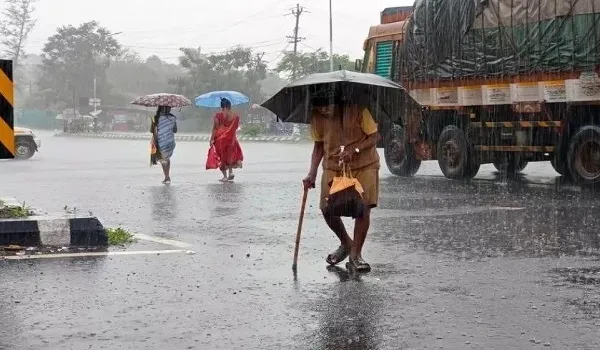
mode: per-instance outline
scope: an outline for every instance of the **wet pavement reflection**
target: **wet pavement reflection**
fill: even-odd
[[[351,275],[344,267],[326,268],[325,255],[338,244],[318,212],[318,192],[310,192],[302,236],[297,276],[292,275],[291,261],[302,190],[299,184],[308,166],[311,145],[243,145],[248,160],[233,183],[219,183],[217,172],[205,172],[199,161],[206,145],[179,143],[173,163],[173,184],[163,187],[159,168],[148,168],[146,142],[62,139],[47,139],[44,152],[28,163],[5,163],[0,178],[20,199],[51,211],[66,204],[94,212],[108,227],[123,226],[138,233],[185,242],[197,254],[159,254],[0,262],[0,349],[367,349],[597,349],[600,342],[600,244],[598,211],[600,193],[573,186],[553,172],[549,164],[530,164],[522,175],[509,179],[485,166],[475,180],[463,183],[444,179],[435,163],[426,162],[416,178],[400,179],[381,169],[380,207],[374,210],[370,234],[365,247],[365,257],[371,264],[374,272],[361,276]],[[162,243],[141,241],[126,248],[128,252],[175,248]],[[103,172],[115,163],[105,155],[118,154],[119,164],[108,178]],[[77,150],[65,161],[60,154],[66,148]]]
[[[379,220],[374,225],[374,231],[383,232],[381,240],[410,244],[414,249],[451,254],[459,258],[468,259],[487,257],[534,257],[570,255],[597,255],[600,244],[598,209],[600,194],[593,192],[558,192],[549,187],[537,185],[530,187],[523,182],[499,186],[492,182],[480,181],[467,184],[450,184],[440,179],[411,179],[407,184],[391,178],[384,186],[402,186],[397,191],[398,195],[384,195],[381,206],[385,220]]]

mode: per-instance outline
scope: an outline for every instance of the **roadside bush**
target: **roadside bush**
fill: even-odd
[[[108,237],[108,241],[109,245],[114,246],[121,246],[132,243],[136,242],[137,240],[132,233],[120,227],[116,228],[107,228],[106,230]]]
[[[251,124],[244,126],[241,131],[242,136],[252,137],[256,137],[264,133],[264,126],[261,124]]]

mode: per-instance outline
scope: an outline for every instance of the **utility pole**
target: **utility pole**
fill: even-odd
[[[297,65],[298,61],[297,56],[297,49],[298,43],[306,38],[299,37],[299,23],[300,17],[306,10],[297,3],[295,10],[293,8],[291,13],[296,19],[294,31],[294,35],[286,37],[291,40],[289,42],[294,44],[293,55],[294,60],[293,65],[292,78],[296,80],[297,70]]]
[[[330,71],[333,71],[333,34],[332,7],[332,0],[329,0],[329,21],[330,41],[330,53],[329,57],[330,65]]]

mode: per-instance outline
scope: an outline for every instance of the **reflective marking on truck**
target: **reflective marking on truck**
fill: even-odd
[[[536,127],[549,128],[559,128],[561,125],[561,121],[519,121],[515,122],[474,122],[470,124],[472,127],[477,128],[485,127],[488,128],[515,128],[519,127],[524,128],[532,128]]]
[[[13,104],[14,106],[14,92],[12,78],[12,61],[6,60],[0,60],[0,159],[9,159],[14,158],[15,148],[15,139],[13,127],[14,117]]]
[[[553,146],[495,146],[479,145],[475,145],[475,149],[479,151],[483,151],[506,152],[535,152],[539,153],[543,152],[546,153],[550,153],[554,151],[555,147]]]

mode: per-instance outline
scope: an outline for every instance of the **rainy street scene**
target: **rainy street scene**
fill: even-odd
[[[220,3],[146,0],[144,5],[107,0],[99,8],[71,0],[61,0],[60,10],[49,0],[0,0],[0,317],[0,350],[77,349],[307,349],[312,350],[483,349],[600,349],[600,147],[600,1],[434,0],[314,1],[224,0]]]

